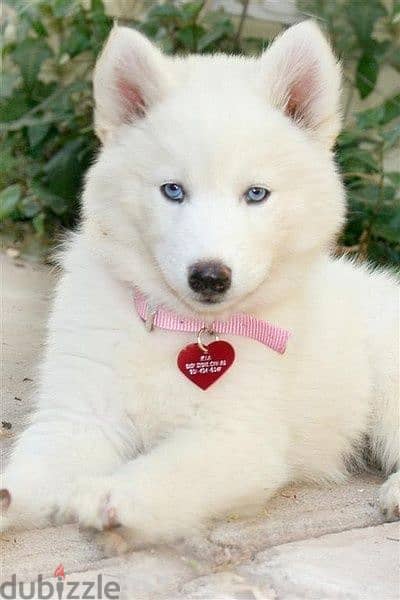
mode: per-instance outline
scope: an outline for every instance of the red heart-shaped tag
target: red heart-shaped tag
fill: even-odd
[[[178,366],[182,373],[190,380],[202,389],[205,390],[218,380],[230,367],[233,363],[235,358],[235,352],[233,347],[227,342],[218,340],[209,344],[206,351],[202,350],[197,343],[191,344],[182,349],[178,356],[177,361]]]

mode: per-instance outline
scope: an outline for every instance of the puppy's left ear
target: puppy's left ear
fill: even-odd
[[[103,143],[107,142],[121,125],[134,122],[146,116],[151,107],[163,98],[170,84],[170,65],[168,60],[151,42],[138,32],[130,28],[114,26],[96,65],[93,79],[95,106],[95,125],[96,133]]]
[[[269,102],[283,112],[301,127],[306,129],[325,146],[331,147],[340,129],[341,123],[340,104],[341,70],[329,44],[316,24],[311,21],[305,21],[290,28],[280,35],[265,52],[261,58],[264,86],[266,83]]]

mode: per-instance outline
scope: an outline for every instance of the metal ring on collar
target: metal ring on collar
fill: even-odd
[[[206,346],[203,342],[202,337],[205,333],[206,334],[210,336],[214,336],[214,341],[218,341],[219,337],[215,334],[215,332],[206,327],[202,327],[204,328],[201,328],[197,335],[197,342],[198,346],[203,352],[207,352],[208,350],[208,346]]]

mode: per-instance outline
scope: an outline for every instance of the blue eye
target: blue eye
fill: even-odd
[[[259,203],[267,199],[270,194],[269,190],[263,187],[255,186],[248,189],[244,195],[246,202],[250,204],[255,203]]]
[[[160,189],[164,196],[168,199],[175,202],[181,202],[184,200],[185,194],[184,190],[182,186],[176,183],[170,182],[172,183],[166,183],[161,185]]]

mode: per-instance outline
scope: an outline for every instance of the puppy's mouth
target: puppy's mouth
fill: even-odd
[[[195,300],[201,304],[207,305],[211,305],[220,304],[224,302],[224,295],[220,294],[221,295],[197,295],[195,299]]]
[[[204,295],[192,293],[188,293],[184,295],[175,288],[167,284],[169,290],[182,306],[189,310],[191,314],[202,318],[219,319],[229,318],[233,311],[247,298],[254,292],[249,292],[246,296],[234,297],[230,294],[208,295]]]
[[[200,315],[213,315],[213,319],[217,316],[222,315],[230,311],[235,304],[235,300],[226,294],[195,294],[191,293],[184,297],[179,296],[180,301],[182,302],[194,312]]]

